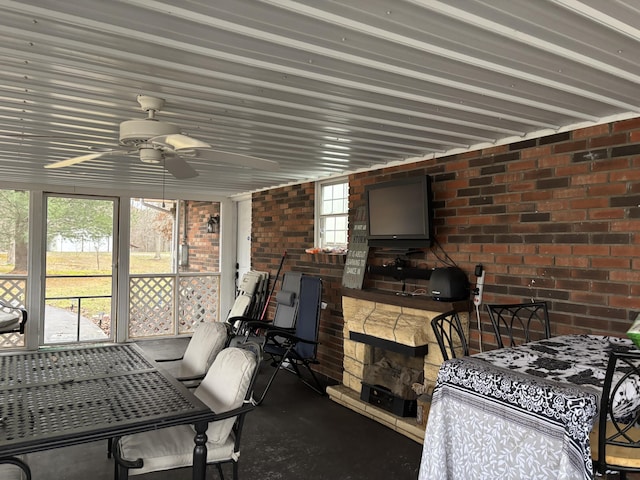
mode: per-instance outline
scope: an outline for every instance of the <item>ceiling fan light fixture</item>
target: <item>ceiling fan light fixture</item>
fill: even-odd
[[[140,160],[144,163],[151,164],[158,164],[162,161],[163,155],[161,150],[153,148],[140,148],[139,153]]]

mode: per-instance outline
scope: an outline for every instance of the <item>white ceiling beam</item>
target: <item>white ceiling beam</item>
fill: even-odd
[[[284,75],[291,75],[362,91],[368,92],[471,113],[515,121],[525,124],[533,124],[530,120],[512,115],[467,105],[463,103],[435,99],[428,96],[410,93],[402,90],[368,84],[304,69],[287,66],[250,57],[233,54],[149,34],[55,12],[48,14],[61,17],[66,22],[93,28],[104,33],[110,33],[153,44],[181,50],[246,66],[277,72]],[[105,47],[90,45],[85,42],[30,32],[30,36],[36,41],[55,44],[71,49],[90,52],[97,57],[121,58],[133,62],[137,61],[147,64],[166,66],[165,61]],[[598,119],[592,115],[547,104],[529,99],[524,100],[516,96],[509,96],[504,99],[524,105],[569,116],[576,119],[594,121]],[[190,71],[205,75],[209,70],[175,62],[171,67],[186,72]],[[498,98],[493,90],[483,89],[475,91],[470,87],[468,91],[489,97]],[[433,77],[437,84],[449,86],[457,84],[449,79]],[[20,36],[25,34],[22,30],[7,27],[5,34]],[[551,129],[554,126],[540,122],[534,126]],[[37,7],[25,6],[26,10],[42,10]]]

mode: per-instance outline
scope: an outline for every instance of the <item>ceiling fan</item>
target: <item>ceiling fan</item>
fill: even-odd
[[[138,95],[137,100],[143,111],[147,112],[147,118],[126,120],[120,124],[119,135],[119,144],[127,151],[117,150],[110,150],[90,153],[48,164],[43,168],[53,169],[65,167],[109,155],[137,153],[141,162],[155,164],[163,163],[166,170],[178,179],[186,179],[198,176],[198,173],[179,155],[182,153],[187,156],[209,159],[217,163],[228,163],[236,166],[253,168],[263,170],[276,170],[280,168],[277,162],[250,156],[215,150],[209,144],[181,133],[178,126],[156,119],[154,115],[161,110],[165,103],[165,99],[144,95]]]

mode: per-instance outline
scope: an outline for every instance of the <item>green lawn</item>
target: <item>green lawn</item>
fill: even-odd
[[[102,253],[98,255],[94,252],[71,252],[67,253],[53,252],[47,252],[47,273],[53,275],[83,275],[110,274],[111,253]],[[171,271],[171,258],[169,252],[162,252],[159,259],[152,253],[132,253],[130,259],[130,273],[139,274],[165,273]],[[14,265],[7,262],[7,252],[0,252],[0,274],[8,274],[13,271]]]
[[[105,295],[111,295],[111,277],[85,277],[93,275],[111,275],[111,269],[112,257],[111,253],[79,252],[47,252],[47,276],[55,275],[82,277],[80,278],[47,278],[45,298],[74,297],[85,297]],[[171,273],[171,257],[168,252],[164,252],[159,255],[152,253],[132,253],[130,260],[130,273],[137,274],[154,274]],[[82,299],[82,314],[91,319],[111,311],[111,298]],[[47,300],[48,304],[67,309],[77,308],[77,299]],[[7,263],[7,252],[0,252],[0,274],[12,274],[14,266]]]

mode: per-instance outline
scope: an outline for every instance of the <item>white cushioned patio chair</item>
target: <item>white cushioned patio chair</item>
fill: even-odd
[[[6,458],[0,458],[0,479],[5,480],[32,480],[31,472],[29,467],[22,459],[14,457],[8,457]]]
[[[253,386],[261,360],[261,346],[252,342],[238,347],[229,347],[220,352],[202,382],[195,391],[195,395],[217,414],[216,420],[210,423],[206,432],[207,438],[207,465],[216,464],[220,478],[224,478],[221,464],[232,463],[234,480],[238,479],[238,461],[240,454],[240,438],[245,415],[255,407],[252,397]],[[195,430],[192,425],[180,425],[116,438],[114,442],[115,472],[115,480],[127,480],[129,475],[137,475],[152,472],[191,467],[193,463],[193,455]]]
[[[221,322],[201,322],[195,327],[194,332],[182,356],[177,358],[155,359],[165,371],[189,388],[197,387],[206,374],[216,357],[226,346],[229,334],[226,324]],[[113,439],[109,439],[107,445],[107,456],[111,459],[113,448]]]
[[[227,325],[222,322],[201,322],[196,327],[183,355],[179,358],[157,359],[161,367],[178,380],[184,382],[193,382],[187,386],[197,386],[198,381],[203,379],[218,354],[226,345],[228,337],[228,332]]]
[[[28,315],[25,308],[17,306],[13,306],[1,300],[0,301],[0,334],[15,333],[24,334],[26,324]]]

